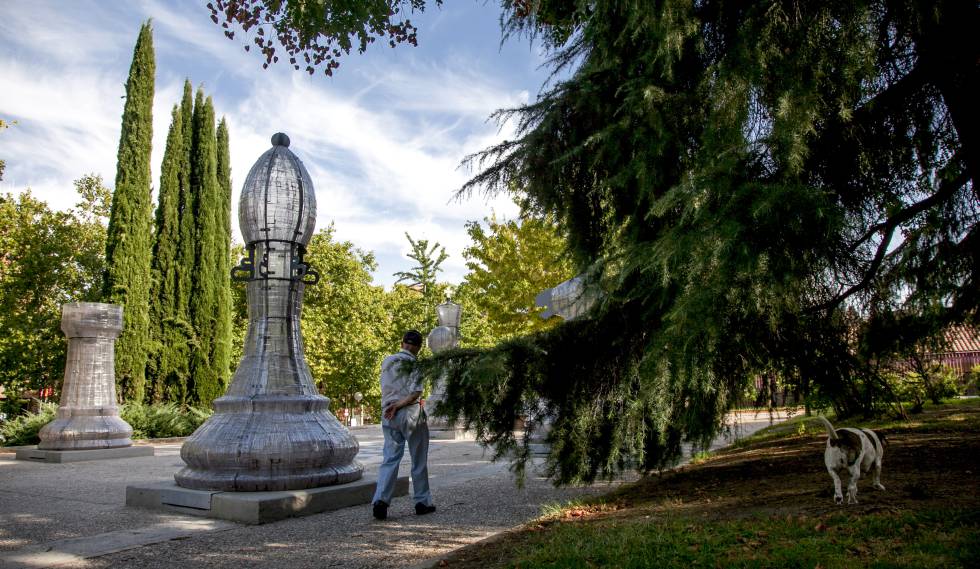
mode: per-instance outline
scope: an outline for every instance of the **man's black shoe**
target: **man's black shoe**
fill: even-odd
[[[426,505],[420,502],[415,505],[415,511],[417,515],[423,515],[432,513],[436,511],[436,507],[432,505]]]
[[[378,501],[373,504],[373,515],[375,519],[381,520],[385,520],[387,517],[388,504],[382,501]]]

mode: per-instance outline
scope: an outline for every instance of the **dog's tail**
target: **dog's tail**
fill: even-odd
[[[817,418],[824,426],[828,433],[831,439],[836,440],[839,438],[834,428],[827,418],[821,415],[818,415]]]

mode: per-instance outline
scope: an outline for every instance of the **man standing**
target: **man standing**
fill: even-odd
[[[412,464],[411,473],[416,515],[424,515],[435,511],[428,483],[427,458],[429,442],[429,432],[425,414],[418,401],[422,393],[422,384],[419,372],[411,368],[422,345],[422,336],[417,330],[409,330],[404,334],[400,351],[385,358],[381,365],[382,426],[384,438],[383,460],[379,468],[376,490],[372,500],[374,518],[381,520],[386,519],[388,508],[392,500],[400,462],[407,442]]]

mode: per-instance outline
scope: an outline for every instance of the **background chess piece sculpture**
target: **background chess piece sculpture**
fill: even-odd
[[[587,317],[589,311],[599,299],[599,292],[594,285],[587,285],[586,274],[582,273],[551,288],[543,290],[536,295],[535,302],[536,306],[546,309],[538,314],[542,319],[547,319],[553,316],[558,316],[565,320],[570,320]],[[547,414],[547,400],[538,400],[537,405],[537,411],[541,418],[530,434],[529,447],[531,454],[544,457],[550,453],[550,445],[548,441],[552,428],[552,420]]]
[[[459,329],[462,307],[447,298],[446,302],[436,307],[438,322],[439,326],[435,327],[428,335],[427,342],[429,349],[435,354],[457,347],[459,340]],[[436,416],[430,416],[429,421],[430,439],[454,439],[467,438],[466,432],[448,424],[444,418]],[[445,397],[445,387],[444,382],[441,378],[434,383],[431,392],[424,402],[427,410],[430,414]]]
[[[133,428],[120,417],[116,401],[114,363],[114,344],[123,327],[123,308],[118,305],[98,303],[74,303],[63,305],[61,327],[68,340],[68,350],[61,398],[56,418],[40,429],[38,450],[86,450],[131,447]]]
[[[300,320],[305,285],[317,283],[318,275],[302,260],[314,230],[316,205],[312,179],[298,158],[288,148],[290,139],[280,132],[272,137],[273,147],[260,157],[247,176],[240,198],[239,219],[248,255],[233,271],[233,278],[246,281],[249,322],[244,354],[225,395],[214,402],[215,413],[182,445],[181,456],[187,466],[175,474],[177,484],[186,488],[231,491],[262,491],[303,489],[346,483],[361,479],[363,467],[353,459],[359,451],[357,440],[329,411],[329,400],[317,391],[305,359]]]

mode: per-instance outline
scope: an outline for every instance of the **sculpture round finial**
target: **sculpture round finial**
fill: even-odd
[[[305,247],[313,235],[316,216],[316,199],[313,181],[299,158],[287,147],[290,143],[288,136],[283,133],[276,133],[271,140],[274,145],[263,153],[249,171],[241,191],[239,206],[239,219],[243,238],[246,244],[267,240],[299,243]]]

